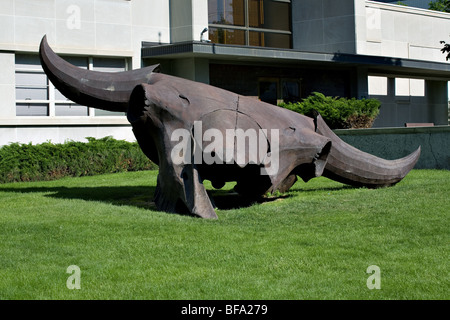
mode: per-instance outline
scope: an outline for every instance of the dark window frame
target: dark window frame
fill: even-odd
[[[301,78],[272,77],[259,77],[257,81],[258,83],[258,98],[262,101],[277,105],[284,102],[297,102],[301,100],[302,80]],[[275,97],[271,97],[268,99],[263,96],[265,92],[264,93],[261,86],[265,83],[270,83],[275,85]],[[287,83],[294,84],[297,86],[297,95],[287,96],[286,93]]]
[[[284,30],[256,27],[250,27],[249,0],[244,0],[244,25],[237,25],[213,22],[209,21],[209,32],[210,40],[212,37],[213,43],[229,44],[233,44],[249,46],[268,47],[291,49],[293,45],[292,42],[292,8],[290,0],[260,0],[263,1],[271,1],[289,4],[288,15],[287,19],[289,19],[288,26],[289,24],[289,30]],[[264,40],[260,41],[264,45],[252,45],[250,34],[251,32],[263,34],[263,39],[265,33],[276,35],[289,36],[288,44],[284,46],[266,46]],[[233,43],[232,38],[234,37],[227,37],[232,40],[227,43],[226,38],[227,38],[226,33],[236,31],[244,31],[244,41]],[[220,37],[226,41],[217,41],[220,39],[213,39]],[[216,37],[213,32],[218,32]],[[209,12],[210,16],[211,12]]]

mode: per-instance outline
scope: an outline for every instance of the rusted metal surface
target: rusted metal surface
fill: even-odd
[[[71,65],[56,55],[48,45],[45,36],[40,45],[40,55],[43,68],[54,85],[68,98],[80,104],[105,110],[126,112],[137,140],[145,154],[159,166],[155,202],[160,211],[186,213],[205,218],[217,218],[213,203],[202,184],[204,180],[210,180],[215,188],[221,188],[227,181],[237,181],[235,190],[243,196],[256,197],[277,191],[286,192],[299,177],[305,181],[322,175],[347,184],[373,188],[391,186],[399,182],[414,166],[420,155],[420,147],[407,157],[396,160],[385,160],[356,149],[337,137],[318,114],[312,118],[247,97],[208,85],[159,73],[157,65],[133,71],[112,74],[83,70]],[[240,145],[237,136],[232,139],[225,139],[230,132],[239,132],[257,132],[257,140],[243,140],[251,143]],[[223,143],[213,145],[219,137],[224,138]],[[183,140],[188,140],[189,144],[182,144]]]

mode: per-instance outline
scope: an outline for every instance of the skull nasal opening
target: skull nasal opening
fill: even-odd
[[[128,121],[132,124],[138,122],[143,121],[144,115],[145,110],[152,104],[146,97],[145,89],[143,85],[137,85],[133,90],[130,97],[127,114]]]

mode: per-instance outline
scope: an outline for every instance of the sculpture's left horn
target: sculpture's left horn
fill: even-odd
[[[45,35],[40,43],[39,54],[42,66],[49,79],[61,93],[69,99],[79,104],[87,106],[111,111],[126,112],[131,93],[134,87],[142,83],[148,83],[152,73],[158,72],[159,65],[150,66],[145,68],[129,71],[111,73],[88,70],[76,67],[58,56],[50,47]]]

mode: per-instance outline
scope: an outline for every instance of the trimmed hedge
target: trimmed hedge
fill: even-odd
[[[53,144],[49,142],[36,145],[13,143],[0,148],[0,183],[23,181],[30,181],[51,180],[69,176],[74,177],[129,171],[149,170],[158,168],[143,153],[138,144],[114,139],[110,137],[98,139],[87,137],[88,143],[70,141],[63,144]]]
[[[378,115],[381,102],[375,99],[361,99],[359,100],[355,98],[350,99],[326,96],[321,93],[314,92],[313,94],[301,102],[293,103],[283,103],[278,106],[309,116],[312,115],[314,110],[318,111],[331,129],[365,128],[370,128]]]

